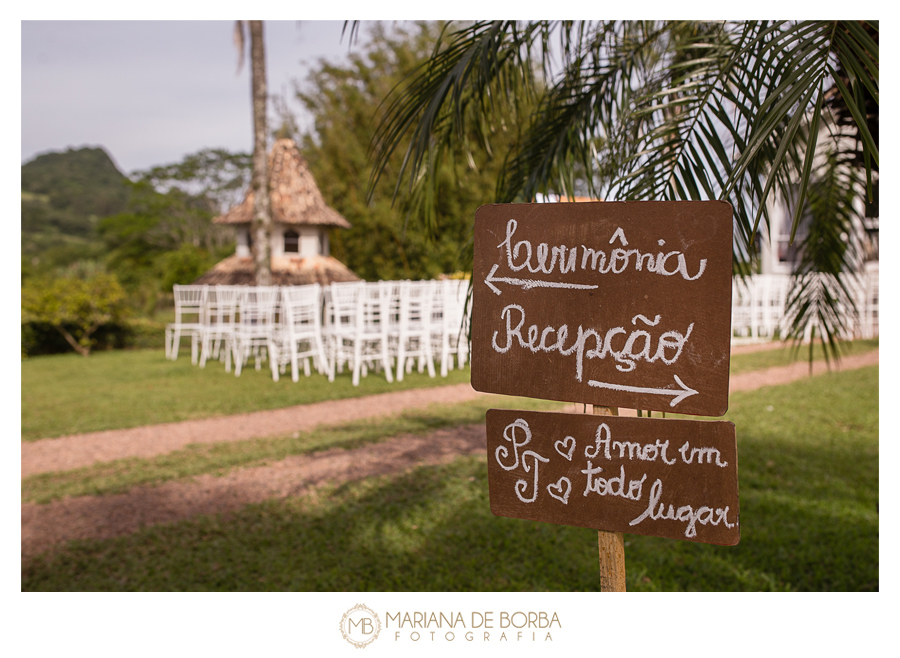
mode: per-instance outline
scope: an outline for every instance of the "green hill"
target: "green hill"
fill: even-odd
[[[126,208],[129,192],[125,184],[126,178],[117,168],[103,148],[83,148],[41,154],[21,167],[22,249],[23,260],[29,267],[39,267],[66,263],[79,258],[91,258],[102,248],[97,238],[95,227],[99,218],[121,212]]]

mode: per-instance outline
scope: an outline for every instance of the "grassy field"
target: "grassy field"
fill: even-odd
[[[787,365],[797,362],[809,362],[809,345],[804,345],[800,347],[799,351],[795,351],[789,344],[773,343],[773,349],[745,354],[732,355],[730,370],[732,375],[740,374],[754,370]],[[876,338],[867,340],[858,340],[846,343],[844,356],[861,354],[878,348],[879,340]],[[821,343],[815,343],[813,351],[813,361],[824,361],[824,353]]]
[[[447,378],[433,378],[414,372],[401,382],[387,383],[382,374],[371,373],[356,387],[352,386],[349,373],[338,375],[333,383],[315,373],[308,378],[302,376],[296,385],[287,376],[274,383],[268,370],[245,369],[239,379],[226,373],[221,362],[210,362],[204,370],[192,365],[185,354],[175,362],[167,361],[160,350],[99,352],[86,359],[74,354],[30,358],[22,361],[22,440],[27,441],[75,433],[113,429],[278,408],[332,399],[339,399],[413,388],[461,383],[469,380],[469,368],[451,371]],[[731,369],[733,374],[791,363],[790,350],[775,346],[774,350],[732,356]],[[849,346],[852,354],[878,348],[878,341],[855,341]]]
[[[423,467],[400,476],[376,478],[315,491],[307,495],[250,506],[228,516],[203,517],[171,525],[153,527],[116,540],[72,542],[54,555],[25,561],[22,572],[22,590],[230,590],[371,591],[599,590],[595,531],[495,517],[489,513],[485,458],[463,457],[444,467]],[[628,590],[870,591],[878,589],[878,367],[812,377],[794,384],[732,394],[728,419],[736,423],[739,449],[742,540],[735,548],[625,535]],[[469,413],[454,406],[430,410],[428,424],[463,422]],[[364,439],[340,435],[336,442],[379,440],[392,431],[387,424]],[[328,437],[306,438],[323,446]]]
[[[219,361],[209,362],[204,370],[192,365],[188,354],[173,362],[165,359],[161,350],[100,351],[87,358],[72,354],[31,358],[22,362],[22,439],[26,441],[84,432],[123,428],[280,408],[302,404],[403,390],[469,382],[469,368],[453,370],[444,378],[432,378],[414,371],[401,382],[388,383],[382,374],[371,372],[354,388],[349,371],[336,375],[334,383],[314,372],[309,378],[301,375],[298,383],[291,382],[290,372],[275,383],[267,366],[257,372],[252,366],[244,368],[240,377],[226,371]]]

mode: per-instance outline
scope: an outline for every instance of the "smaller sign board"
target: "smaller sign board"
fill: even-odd
[[[620,417],[492,409],[487,412],[488,473],[491,511],[495,515],[567,525],[724,545],[736,545],[740,540],[736,436],[733,422]]]

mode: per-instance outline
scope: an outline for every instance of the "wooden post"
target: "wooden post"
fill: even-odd
[[[598,538],[599,558],[601,577],[601,592],[626,592],[626,578],[624,548],[624,534],[620,532],[610,532],[598,530]],[[610,416],[618,416],[618,407],[611,407],[593,406],[593,415]]]

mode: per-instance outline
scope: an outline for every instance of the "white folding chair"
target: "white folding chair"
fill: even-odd
[[[319,373],[324,373],[328,367],[322,337],[322,323],[321,319],[322,291],[320,284],[315,283],[308,285],[283,287],[282,292],[281,317],[285,338],[282,348],[284,352],[282,359],[286,358],[291,363],[292,379],[296,383],[299,379],[299,360],[303,358],[304,374],[310,376],[310,357]]]
[[[394,347],[391,351],[397,355],[397,381],[403,381],[404,372],[411,373],[413,361],[418,358],[418,372],[423,372],[426,366],[430,377],[435,377],[431,337],[432,327],[432,281],[402,281],[397,284],[399,297],[396,327],[391,330],[394,335]]]
[[[358,340],[362,347],[359,368],[361,376],[367,376],[368,370],[384,370],[386,380],[393,383],[392,365],[389,344],[389,317],[391,302],[391,288],[388,282],[379,281],[375,282],[365,282],[362,287],[360,297],[362,325]]]
[[[780,274],[770,274],[768,278],[764,320],[766,329],[766,335],[774,340],[776,332],[782,340],[786,334],[787,329],[784,321],[786,300],[789,287],[789,276]]]
[[[361,320],[356,318],[361,308],[358,303],[360,292],[362,287],[361,282],[334,282],[325,289],[325,338],[328,361],[328,381],[334,381],[336,372],[342,372],[344,363],[352,360],[356,333],[356,326]]]
[[[240,287],[227,285],[216,285],[210,287],[207,293],[205,312],[205,319],[201,341],[200,367],[204,369],[207,359],[212,358],[224,359],[226,364],[226,373],[231,371],[232,346]]]
[[[861,311],[862,321],[862,338],[869,339],[879,335],[879,273],[877,270],[872,272],[867,272],[865,276],[864,283],[865,296]]]
[[[735,276],[732,280],[732,334],[737,337],[748,337],[752,336],[753,305],[752,290],[753,282],[749,276],[745,279]]]
[[[198,346],[202,335],[205,319],[205,305],[208,286],[204,285],[181,285],[175,284],[173,288],[175,305],[175,322],[168,324],[166,328],[165,341],[166,357],[172,360],[176,360],[180,349],[180,341],[183,336],[189,336],[191,340],[191,364],[196,364],[198,360]]]
[[[462,319],[460,325],[460,329],[457,346],[458,350],[457,354],[459,367],[462,368],[468,360],[469,354],[469,333],[471,325],[472,307],[472,301],[470,297],[469,279],[459,281],[456,291],[456,306]]]
[[[465,334],[464,310],[468,284],[468,280],[440,280],[432,282],[432,306],[431,310],[432,326],[431,336],[433,354],[440,355],[441,369],[441,376],[446,378],[448,371],[454,369],[454,355],[459,368],[463,367],[467,359],[467,340]]]
[[[232,347],[235,366],[235,375],[240,376],[243,366],[253,357],[256,370],[260,371],[262,361],[268,358],[274,381],[278,381],[278,352],[275,333],[276,307],[279,289],[275,286],[264,287],[258,286],[247,286],[242,289],[238,305],[238,319],[235,325]]]
[[[336,372],[341,372],[344,364],[349,363],[352,370],[352,384],[357,387],[361,376],[366,376],[370,365],[383,367],[387,381],[392,382],[393,378],[388,345],[387,319],[389,300],[384,292],[385,288],[380,282],[344,282],[330,284],[328,294],[328,323],[327,328],[329,360],[329,381],[333,381]]]

